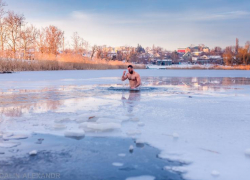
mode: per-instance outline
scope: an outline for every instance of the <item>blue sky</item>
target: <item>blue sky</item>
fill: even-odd
[[[136,46],[139,42],[143,47],[155,45],[161,46],[169,50],[173,50],[182,47],[186,47],[192,44],[204,44],[212,48],[217,45],[223,47],[235,44],[235,38],[238,37],[240,41],[240,45],[244,45],[245,41],[250,40],[250,0],[153,0],[6,0],[8,5],[7,10],[14,10],[15,12],[24,14],[27,22],[31,23],[38,27],[44,27],[50,25],[55,25],[64,30],[67,40],[70,41],[72,34],[76,31],[86,40],[92,45],[96,44],[101,45],[119,46],[124,45]]]

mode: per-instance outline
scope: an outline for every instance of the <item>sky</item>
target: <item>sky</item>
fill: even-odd
[[[54,25],[64,31],[67,42],[70,42],[73,33],[76,32],[92,45],[125,46],[136,46],[140,44],[144,47],[160,46],[168,50],[175,50],[178,48],[184,48],[192,45],[204,44],[212,49],[216,46],[224,47],[235,44],[235,39],[239,38],[240,45],[243,46],[246,41],[250,40],[250,0],[151,0],[4,0],[8,5],[5,10],[12,10],[25,16],[27,22],[34,25],[39,28]]]

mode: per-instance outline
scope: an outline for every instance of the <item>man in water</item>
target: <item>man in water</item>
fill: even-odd
[[[133,70],[133,66],[131,65],[129,65],[127,69],[128,69],[128,73],[126,75],[126,71],[123,72],[122,81],[126,81],[124,80],[129,79],[130,88],[133,89],[138,88],[141,84],[141,80],[140,75]]]

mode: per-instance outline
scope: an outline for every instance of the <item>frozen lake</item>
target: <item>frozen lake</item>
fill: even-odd
[[[87,179],[100,179],[100,176],[94,174],[99,173],[108,178],[110,174],[114,173],[113,179],[123,179],[142,176],[141,179],[191,179],[208,180],[212,179],[225,180],[249,180],[250,174],[250,71],[190,70],[140,70],[136,71],[141,75],[143,85],[140,91],[130,91],[126,88],[129,82],[121,83],[122,70],[94,70],[92,71],[58,71],[36,72],[24,72],[0,75],[0,115],[0,158],[1,166],[8,162],[10,163],[2,169],[0,173],[23,173],[27,170],[37,172],[34,164],[43,160],[46,154],[45,152],[49,152],[55,162],[68,162],[68,172],[71,171],[72,159],[80,157],[75,164],[78,168],[85,159],[93,159],[88,166],[74,173],[76,178],[89,175]],[[87,158],[88,154],[82,153],[82,148],[93,149],[98,153]],[[41,172],[48,172],[47,166],[45,162],[36,167]],[[28,153],[35,149],[37,153],[31,161]],[[73,146],[67,151],[70,155],[60,155],[68,149],[69,144]],[[38,138],[45,141],[40,144],[34,143]],[[129,153],[130,146],[133,146],[133,154]],[[105,166],[105,172],[99,168]],[[19,165],[26,161],[26,166]],[[66,170],[67,164],[61,167]],[[123,171],[127,168],[133,170]],[[53,149],[53,144],[58,147]],[[79,140],[66,138],[71,137]],[[57,145],[59,141],[62,145]],[[122,157],[118,156],[120,152]]]

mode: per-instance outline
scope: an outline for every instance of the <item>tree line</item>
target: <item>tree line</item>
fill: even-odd
[[[65,49],[65,43],[64,32],[57,27],[53,25],[43,28],[39,29],[32,25],[25,22],[25,18],[24,15],[15,13],[14,11],[5,11],[5,7],[7,4],[2,0],[0,0],[0,49],[1,57],[6,57],[26,59],[30,59],[36,55],[37,52],[39,55],[48,54],[57,55],[61,50],[67,52],[81,54],[87,50],[89,45],[87,41],[86,41],[76,32],[72,35],[70,44],[72,48]]]

